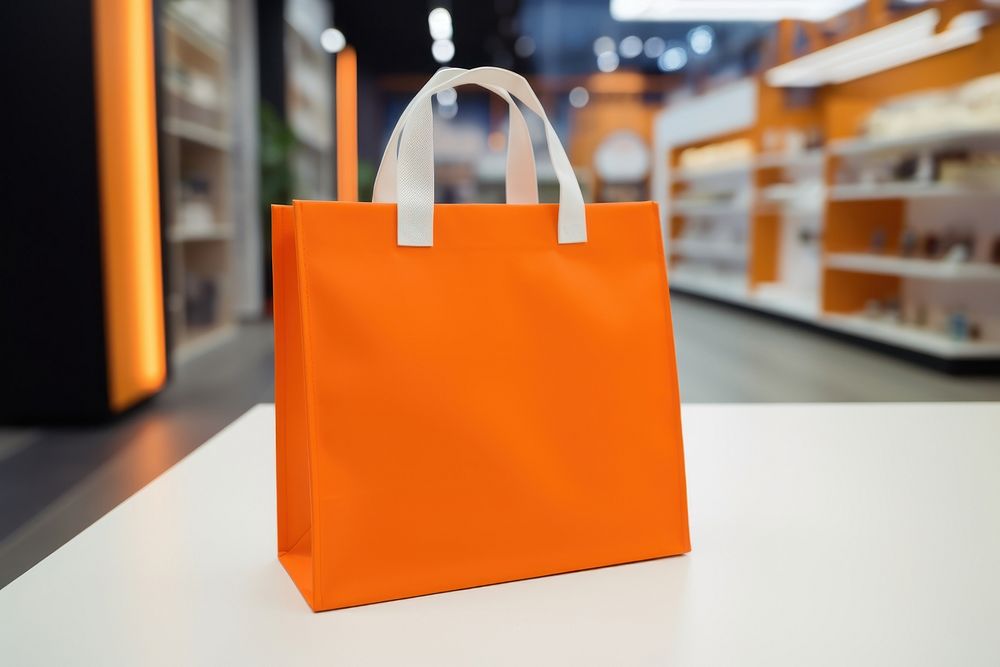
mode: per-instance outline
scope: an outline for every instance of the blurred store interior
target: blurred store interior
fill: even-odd
[[[494,65],[526,75],[560,134],[590,202],[653,200],[659,203],[671,293],[682,398],[688,402],[977,401],[1000,399],[1000,6],[997,0],[400,0],[373,3],[356,0],[58,0],[4,6],[6,89],[18,93],[9,124],[5,199],[11,214],[2,231],[3,356],[0,387],[0,587],[10,581],[257,403],[273,400],[269,205],[299,199],[368,200],[386,140],[406,103],[438,68]],[[438,202],[503,202],[508,105],[481,89],[439,92],[435,102],[436,189]],[[544,151],[536,150],[541,197],[555,202],[558,188]],[[545,145],[540,121],[525,113],[537,150]]]

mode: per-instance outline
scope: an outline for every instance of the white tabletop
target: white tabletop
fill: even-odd
[[[1000,665],[1000,404],[868,405],[684,406],[693,552],[686,556],[323,613],[311,613],[275,557],[273,407],[256,408],[0,592],[0,664],[187,665],[197,664],[302,665]]]

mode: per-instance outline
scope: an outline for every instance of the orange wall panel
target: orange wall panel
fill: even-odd
[[[161,256],[154,75],[152,3],[127,0],[94,0],[93,6],[101,212],[102,245],[109,404],[115,413],[156,392],[166,380],[166,368]]]
[[[885,300],[899,297],[901,281],[899,277],[894,276],[878,275],[835,270],[825,270],[824,275],[822,293],[822,307],[824,312],[837,313],[856,313],[863,310],[867,302],[871,299]]]

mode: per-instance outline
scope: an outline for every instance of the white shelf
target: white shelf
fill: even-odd
[[[866,253],[834,253],[826,255],[826,267],[850,271],[946,281],[1000,281],[1000,267],[983,263],[964,263],[939,260],[917,259],[878,255]]]
[[[727,243],[723,241],[686,238],[672,239],[670,246],[671,252],[688,258],[737,262],[745,263],[748,258],[748,250],[746,244],[734,243]]]
[[[679,267],[669,273],[669,282],[671,287],[681,291],[763,311],[802,321],[816,323],[818,316],[818,304],[815,298],[800,294],[776,284],[759,286],[757,293],[750,293],[745,277],[741,275],[726,274],[720,271],[694,270],[684,267]]]
[[[938,332],[869,318],[859,315],[840,315],[828,314],[823,316],[820,323],[831,329],[944,358],[971,358],[1000,356],[1000,342],[964,341],[953,340]]]
[[[820,168],[825,162],[825,152],[820,148],[798,153],[763,153],[757,159],[756,166],[761,169],[772,168],[794,169],[801,168]]]
[[[673,288],[699,295],[741,305],[746,305],[748,298],[748,290],[746,280],[743,274],[728,274],[716,271],[694,271],[681,267],[668,271],[669,285]]]
[[[186,228],[182,225],[176,225],[168,230],[168,239],[174,243],[193,242],[216,241],[228,240],[233,238],[233,228],[229,225],[216,225],[209,229]]]
[[[801,198],[803,192],[800,186],[792,184],[785,184],[783,183],[765,187],[760,190],[760,197],[762,201],[777,203],[786,203]]]
[[[177,118],[166,118],[163,123],[164,130],[167,134],[219,150],[228,150],[231,145],[231,137],[228,132],[209,127],[193,122]]]
[[[783,183],[765,187],[760,190],[760,199],[764,202],[776,204],[791,204],[803,202],[808,202],[808,211],[822,211],[822,203],[825,198],[825,188],[807,185],[801,183]]]
[[[753,305],[765,311],[804,321],[815,321],[819,315],[818,289],[808,293],[776,282],[758,284],[749,299]]]
[[[761,287],[757,293],[749,294],[745,281],[739,276],[728,276],[720,272],[696,271],[680,268],[669,272],[669,286],[680,291],[787,317],[831,330],[879,342],[945,359],[1000,358],[1000,341],[955,341],[936,331],[907,326],[857,315],[820,314],[818,303],[806,296],[795,294],[790,291]]]
[[[171,4],[167,3],[164,9],[163,18],[163,25],[190,45],[214,60],[223,60],[226,56],[228,45],[223,39],[203,29],[196,20],[179,11]]]
[[[750,208],[747,204],[719,203],[688,201],[677,199],[672,204],[672,208],[674,212],[682,216],[697,217],[722,217],[744,215],[750,214]]]
[[[750,161],[746,162],[726,164],[713,167],[695,168],[680,168],[675,171],[675,180],[686,182],[695,182],[711,180],[719,180],[741,176],[749,175],[753,165]]]
[[[934,198],[1000,196],[1000,191],[977,189],[955,184],[936,183],[902,182],[892,182],[873,184],[841,184],[830,186],[830,200],[843,201]]]
[[[908,136],[869,139],[865,138],[843,140],[831,142],[829,149],[832,154],[843,156],[858,156],[875,153],[896,152],[938,145],[972,144],[990,140],[1000,143],[1000,128],[984,128],[951,129]]]

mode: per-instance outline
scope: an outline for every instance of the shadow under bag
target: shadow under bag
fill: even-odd
[[[276,360],[278,548],[280,560],[313,610],[325,610],[679,554],[690,551],[677,379],[664,257],[655,203],[585,204],[570,163],[537,98],[523,78],[504,69],[441,69],[405,109],[383,157],[372,203],[298,201],[272,209]],[[478,84],[502,96],[512,108],[506,204],[434,205],[431,97],[438,91],[464,84]],[[513,97],[543,118],[551,160],[560,184],[560,204],[538,204],[530,137]]]

